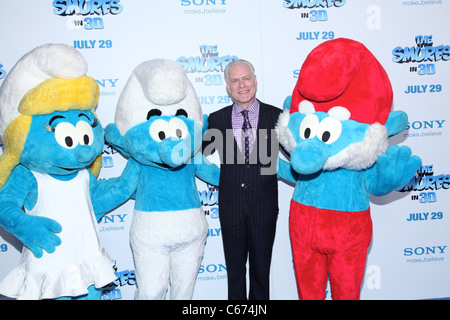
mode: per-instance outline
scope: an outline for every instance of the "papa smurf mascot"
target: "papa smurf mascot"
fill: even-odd
[[[203,115],[196,93],[183,68],[175,62],[167,59],[154,59],[142,63],[135,68],[121,93],[116,110],[115,123],[107,126],[105,134],[106,140],[115,148],[129,158],[127,166],[138,172],[138,179],[127,179],[135,190],[135,206],[130,235],[130,239],[135,265],[137,287],[135,299],[164,299],[170,282],[170,294],[172,299],[191,299],[205,246],[208,226],[203,211],[196,185],[195,176],[212,185],[218,185],[219,177],[219,167],[207,161],[199,151],[202,142],[203,128]]]
[[[87,65],[81,54],[71,47],[61,44],[48,44],[36,48],[21,58],[11,70],[0,87],[0,131],[4,144],[4,151],[0,159],[0,226],[24,243],[20,264],[7,275],[0,284],[0,294],[17,299],[97,299],[101,298],[101,288],[117,278],[113,268],[114,264],[100,244],[97,228],[97,218],[127,199],[120,195],[126,191],[125,186],[110,180],[98,181],[96,177],[100,169],[104,138],[103,130],[94,112],[99,96],[98,84],[93,78],[86,76]]]
[[[292,96],[285,100],[284,112],[280,116],[277,127],[280,142],[290,154],[290,164],[280,160],[279,175],[296,184],[290,208],[289,227],[299,299],[324,299],[326,283],[329,278],[333,299],[359,299],[368,248],[372,237],[372,222],[370,214],[369,195],[382,196],[406,184],[415,174],[421,163],[421,159],[413,155],[409,147],[395,145],[389,146],[387,138],[404,130],[407,124],[407,114],[401,111],[391,111],[393,96],[391,85],[385,70],[369,50],[362,44],[353,40],[340,38],[322,43],[309,54],[303,64]]]

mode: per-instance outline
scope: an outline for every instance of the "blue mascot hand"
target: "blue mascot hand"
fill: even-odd
[[[39,258],[43,256],[43,251],[50,253],[54,252],[57,246],[61,245],[61,239],[54,233],[59,233],[62,229],[59,223],[54,220],[48,218],[28,215],[23,213],[15,215],[14,219],[9,219],[8,227],[4,228],[15,236],[27,247],[32,251],[35,257]]]
[[[124,138],[120,133],[119,129],[117,128],[116,124],[108,124],[105,129],[105,136],[104,136],[107,143],[108,143],[114,148],[120,152],[126,157],[130,157],[130,156],[124,147]]]
[[[37,258],[42,257],[44,250],[49,253],[55,252],[56,246],[59,246],[61,243],[61,239],[54,233],[59,233],[62,229],[60,225],[55,221],[51,219],[43,217],[29,217],[32,218],[28,225],[29,226],[22,226],[29,231],[31,226],[32,234],[25,234],[25,237],[23,237],[22,241],[33,253]]]
[[[405,146],[392,145],[388,149],[386,153],[380,156],[377,162],[372,169],[376,171],[374,176],[368,181],[372,181],[372,185],[368,188],[370,193],[376,196],[382,196],[404,186],[407,182],[411,180],[423,162],[421,160],[418,156],[412,156],[412,152],[409,147]]]
[[[203,137],[208,129],[209,123],[208,118],[209,120],[209,116],[205,114],[203,114],[203,122],[202,135]]]
[[[291,183],[296,183],[297,179],[296,174],[295,177],[290,163],[280,158],[278,158],[278,167],[277,176]]]

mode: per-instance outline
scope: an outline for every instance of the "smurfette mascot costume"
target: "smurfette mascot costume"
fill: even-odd
[[[97,83],[93,78],[86,76],[87,65],[81,54],[67,45],[50,44],[38,47],[21,58],[7,76],[0,89],[0,130],[4,143],[4,151],[0,159],[0,226],[18,238],[24,245],[20,263],[0,282],[0,294],[17,299],[51,299],[69,297],[96,299],[101,297],[100,288],[115,280],[114,263],[108,256],[100,244],[95,211],[100,214],[105,213],[119,192],[115,194],[105,192],[112,189],[110,182],[99,183],[93,173],[98,174],[104,142],[103,130],[96,117],[94,109],[98,101],[99,92]]]

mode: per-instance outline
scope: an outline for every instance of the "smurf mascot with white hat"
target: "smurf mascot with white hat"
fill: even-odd
[[[87,65],[81,54],[71,47],[60,44],[48,44],[36,48],[21,58],[10,72],[0,87],[0,133],[4,143],[4,150],[0,160],[0,226],[20,240],[24,245],[20,262],[0,283],[0,294],[17,299],[100,299],[101,288],[117,278],[113,268],[114,264],[100,244],[96,221],[105,213],[126,200],[126,185],[122,185],[120,178],[99,181],[95,176],[99,173],[104,142],[103,130],[94,112],[99,96],[98,84],[93,78],[86,76]]]
[[[220,171],[217,166],[208,162],[200,151],[204,125],[201,107],[194,89],[182,67],[174,61],[163,59],[156,59],[143,62],[134,69],[118,101],[115,118],[115,124],[108,125],[105,132],[105,139],[129,159],[126,170],[133,166],[132,172],[138,171],[138,179],[127,179],[136,191],[134,213],[130,236],[135,265],[137,288],[135,298],[140,299],[164,299],[170,282],[170,299],[188,299],[192,297],[194,288],[204,251],[208,228],[197,189],[195,176],[212,185],[218,185]]]

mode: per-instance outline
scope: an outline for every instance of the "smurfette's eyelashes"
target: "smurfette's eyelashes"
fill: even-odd
[[[53,127],[48,124],[44,124],[44,126],[45,130],[51,132],[55,132],[55,128]]]
[[[49,125],[51,124],[44,124],[44,126],[45,130],[51,132],[55,132],[56,125],[54,126]],[[92,127],[90,128],[94,128],[98,126],[99,124],[99,122],[97,118],[94,118],[94,120],[93,124],[89,125]]]
[[[97,118],[94,118],[94,121],[92,125],[90,126],[93,128],[97,127],[99,123],[99,122]]]

